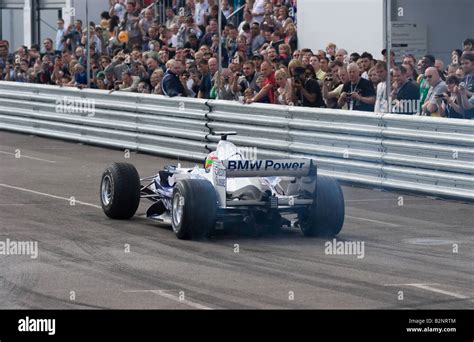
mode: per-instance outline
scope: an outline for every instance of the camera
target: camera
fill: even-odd
[[[466,87],[466,83],[463,82],[459,84],[459,89],[465,89]]]

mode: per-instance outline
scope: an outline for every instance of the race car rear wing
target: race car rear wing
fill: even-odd
[[[306,191],[311,193],[315,190],[317,171],[316,166],[311,159],[290,159],[286,160],[230,160],[219,162],[213,164],[213,178],[220,208],[227,208],[226,192],[227,184],[227,178],[262,177],[294,177],[298,180],[294,185],[295,189],[294,192]]]
[[[231,160],[223,161],[223,165],[226,171],[227,178],[248,177],[265,177],[282,176],[297,177],[316,176],[316,167],[311,159],[289,159],[287,160]]]

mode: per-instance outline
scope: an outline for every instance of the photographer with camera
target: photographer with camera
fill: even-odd
[[[324,107],[324,103],[322,94],[321,89],[317,80],[308,77],[305,71],[306,71],[304,67],[295,67],[293,73],[293,77],[291,85],[293,92],[292,96],[293,98],[293,102],[296,106],[313,107]]]
[[[425,70],[424,78],[430,86],[426,99],[422,106],[421,115],[440,117],[439,109],[440,111],[437,98],[441,97],[446,91],[446,85],[444,81],[440,77],[438,69],[434,67],[430,67]]]
[[[129,70],[129,65],[126,63],[131,61],[130,60],[129,56],[125,55],[123,51],[124,50],[120,50],[115,56],[112,60],[112,63],[107,66],[104,71],[106,74],[109,73],[113,73],[116,79],[121,81],[123,72]]]
[[[341,95],[342,90],[344,83],[348,81],[348,76],[346,67],[342,66],[338,68],[331,68],[325,76],[323,83],[322,91],[323,97],[326,103],[326,107],[335,109],[338,108],[338,100]]]
[[[192,17],[187,17],[184,22],[180,27],[177,34],[177,48],[183,48],[185,45],[189,40],[190,35],[195,35],[198,39],[202,36],[202,32],[200,28],[197,26]]]
[[[371,82],[361,77],[360,70],[357,64],[353,62],[346,68],[349,76],[349,81],[344,84],[341,95],[338,102],[339,107],[342,108],[346,105],[349,110],[373,112],[376,99],[376,95],[375,90]]]
[[[235,77],[230,70],[226,68],[222,70],[220,77],[217,77],[218,73],[216,73],[216,77],[217,95],[217,99],[226,100],[236,100],[236,97],[232,90],[232,86],[235,82],[234,81]]]
[[[5,80],[7,81],[20,82],[24,83],[28,82],[28,75],[29,63],[28,59],[22,59],[20,55],[16,54],[14,62],[16,63],[7,62],[2,69],[5,69]],[[0,76],[1,78],[1,73]]]
[[[455,75],[449,76],[446,80],[446,84],[447,90],[445,93],[436,95],[435,96],[439,110],[440,117],[455,118],[460,119],[464,118],[464,110],[462,106],[461,94],[459,90],[460,80]]]
[[[49,55],[45,55],[41,60],[38,59],[36,63],[38,72],[37,72],[35,76],[36,76],[35,83],[44,84],[53,84],[52,79],[53,68],[53,64],[51,60],[48,56]]]

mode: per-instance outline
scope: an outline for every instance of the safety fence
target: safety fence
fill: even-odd
[[[133,93],[113,92],[5,82],[0,82],[0,129],[70,140],[116,148],[135,150],[171,158],[202,161],[210,150],[214,149],[220,137],[213,134],[218,131],[235,131],[239,134],[228,138],[237,145],[256,149],[259,158],[313,158],[317,164],[320,173],[330,175],[345,182],[379,188],[398,189],[436,196],[474,201],[474,121],[439,118],[280,106],[263,104],[243,105],[237,102],[175,98]]]

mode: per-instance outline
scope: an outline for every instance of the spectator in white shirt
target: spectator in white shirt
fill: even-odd
[[[375,113],[387,113],[388,111],[387,100],[386,96],[387,96],[386,92],[387,88],[386,86],[387,74],[387,67],[386,63],[382,62],[378,62],[375,67],[377,75],[380,81],[377,86],[376,99],[375,107],[374,109]]]
[[[205,15],[208,10],[209,6],[207,0],[196,0],[195,6],[194,19],[195,22],[197,26],[201,26],[204,27],[205,25]]]
[[[64,48],[64,41],[63,41],[66,30],[64,26],[64,20],[60,18],[59,20],[58,18],[57,24],[58,28],[56,33],[55,48],[56,51],[61,52]]]
[[[265,5],[266,1],[264,0],[256,0],[254,3],[252,10],[252,13],[253,19],[255,22],[262,23],[265,12]]]

